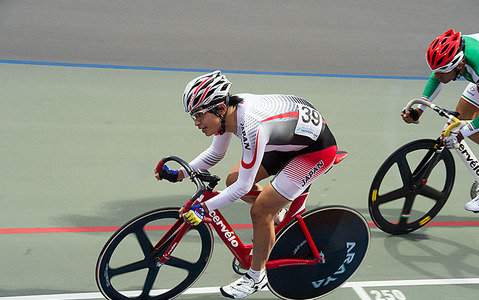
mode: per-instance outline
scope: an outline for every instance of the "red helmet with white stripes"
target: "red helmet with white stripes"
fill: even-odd
[[[436,38],[429,46],[426,53],[426,59],[428,64],[432,71],[446,73],[456,68],[459,63],[464,59],[464,40],[461,36],[461,32],[455,32],[454,29],[450,29]]]
[[[183,105],[186,112],[190,113],[198,108],[203,107],[211,106],[218,103],[228,95],[229,89],[232,83],[218,70],[201,76],[200,76],[190,81],[185,88],[183,95]]]

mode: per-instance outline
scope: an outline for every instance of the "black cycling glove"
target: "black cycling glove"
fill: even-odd
[[[159,172],[159,176],[163,179],[165,179],[171,182],[177,182],[178,180],[178,170],[173,170],[169,169],[166,165],[164,165],[162,170]]]

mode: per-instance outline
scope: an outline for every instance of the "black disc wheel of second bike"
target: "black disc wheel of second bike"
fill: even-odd
[[[184,224],[183,220],[178,218],[178,208],[166,208],[151,211],[139,216],[127,223],[113,234],[104,247],[99,256],[96,268],[96,281],[99,288],[106,299],[116,300],[133,299],[144,299],[149,300],[172,299],[179,295],[194,283],[204,271],[211,257],[213,248],[213,238],[211,230],[208,225],[201,223],[197,226],[191,226],[184,236],[175,247],[166,263],[160,264],[159,259],[164,255]]]
[[[383,231],[395,235],[409,233],[424,226],[436,216],[445,204],[452,190],[455,177],[455,165],[451,152],[445,148],[439,146],[439,140],[423,139],[411,142],[401,147],[391,154],[381,166],[375,176],[371,185],[368,202],[370,215],[375,224]]]
[[[267,270],[268,286],[271,292],[281,299],[315,299],[330,293],[338,288],[350,278],[360,266],[366,256],[369,247],[370,233],[367,221],[361,214],[350,208],[342,206],[325,206],[306,212],[302,216],[305,224],[323,261],[313,265],[291,265]],[[277,234],[277,238],[268,260],[289,259],[303,259],[314,260],[314,256],[298,221],[293,221],[284,228]]]

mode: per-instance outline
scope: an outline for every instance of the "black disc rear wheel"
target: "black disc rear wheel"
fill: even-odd
[[[328,206],[306,212],[302,216],[316,246],[321,255],[325,259],[324,263],[309,266],[305,265],[288,266],[267,270],[268,282],[269,289],[277,296],[282,299],[314,299],[327,294],[338,288],[352,276],[362,263],[368,251],[370,236],[368,223],[363,216],[351,208],[340,206]],[[290,258],[303,259],[314,259],[312,252],[300,227],[298,221],[293,221],[278,233],[276,242],[270,254],[269,260]]]

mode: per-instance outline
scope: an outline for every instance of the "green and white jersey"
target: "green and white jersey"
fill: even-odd
[[[479,33],[471,35],[464,35],[463,37],[465,41],[465,69],[460,76],[470,82],[461,97],[464,100],[479,109],[479,74]],[[434,71],[430,77],[423,92],[422,99],[429,101],[432,101],[439,93],[444,84],[434,77]],[[469,122],[460,130],[464,138],[467,137],[479,131],[479,117]],[[423,110],[427,107],[422,105],[418,107]]]

